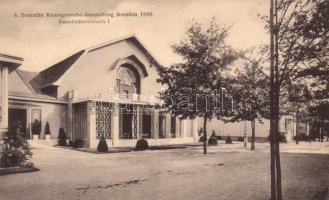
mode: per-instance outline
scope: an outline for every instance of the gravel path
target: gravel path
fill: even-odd
[[[256,151],[251,151],[247,148],[243,148],[241,143],[230,144],[221,144],[216,147],[210,147],[207,155],[202,155],[202,147],[198,146],[181,149],[161,150],[105,154],[96,154],[54,147],[34,146],[33,152],[34,154],[33,161],[36,167],[41,168],[38,172],[0,176],[0,199],[7,200],[22,199],[26,200],[65,199],[150,199],[162,200],[187,199],[225,199],[229,200],[234,199],[242,200],[269,199],[269,144],[256,144]],[[328,191],[329,185],[329,143],[302,143],[298,145],[292,144],[281,144],[282,154],[282,166],[284,199],[308,200],[313,199],[329,199]]]

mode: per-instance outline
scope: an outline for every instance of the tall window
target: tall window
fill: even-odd
[[[122,95],[120,95],[122,99],[132,99],[132,94],[135,93],[139,93],[139,78],[138,73],[133,71],[134,70],[127,67],[121,67],[118,72],[117,79],[117,88],[118,92]]]
[[[171,116],[171,137],[174,138],[176,137],[176,117]]]

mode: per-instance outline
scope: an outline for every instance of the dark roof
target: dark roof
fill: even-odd
[[[16,70],[19,75],[21,76],[24,81],[29,82],[35,77],[39,74],[39,72],[35,72],[27,71],[19,69],[17,70]]]
[[[85,51],[86,50],[83,50],[76,53],[60,62],[44,70],[39,73],[38,77],[36,77],[34,78],[36,79],[31,82],[36,82],[37,84],[41,84],[41,86],[42,88],[47,86],[50,85],[58,80],[80,57]]]
[[[25,93],[14,91],[9,91],[9,95],[12,96],[19,97],[23,97],[39,99],[48,100],[57,100],[56,98],[45,94],[41,91],[40,84],[37,84],[31,80],[36,80],[37,76],[38,78],[40,74],[39,72],[32,72],[23,70],[19,70],[17,69],[16,71],[19,76],[30,90],[30,92],[23,92]]]

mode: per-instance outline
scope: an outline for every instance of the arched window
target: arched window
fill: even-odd
[[[135,93],[140,94],[140,80],[138,72],[133,66],[129,65],[123,65],[118,69],[117,76],[117,88],[121,95],[124,99],[130,99],[132,98],[132,94]]]
[[[136,78],[133,72],[129,69],[125,67],[122,67],[119,71],[119,77],[121,85],[124,85],[134,87],[136,90]]]

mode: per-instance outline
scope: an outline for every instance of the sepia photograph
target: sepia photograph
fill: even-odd
[[[329,0],[94,0],[0,0],[0,200],[197,200],[329,200]]]

